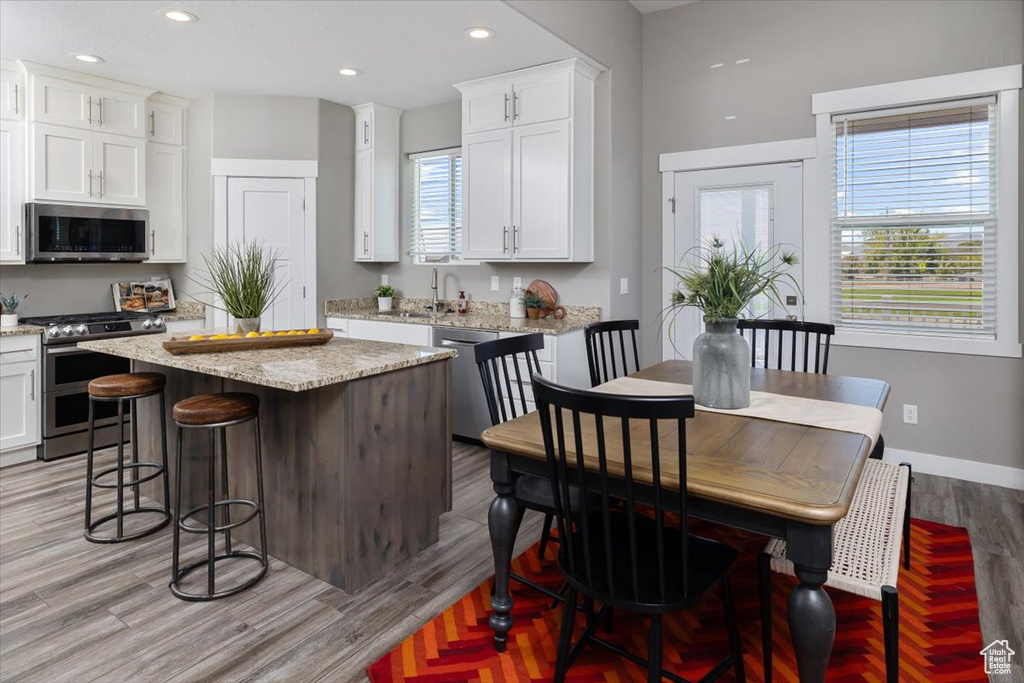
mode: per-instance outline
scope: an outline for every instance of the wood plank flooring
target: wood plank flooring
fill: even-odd
[[[442,517],[439,543],[402,564],[397,570],[351,595],[273,559],[269,576],[253,589],[231,599],[210,603],[184,603],[168,593],[172,536],[169,527],[145,539],[114,545],[89,544],[81,537],[84,502],[84,457],[0,469],[0,680],[61,682],[264,681],[366,681],[364,668],[493,572],[485,517],[493,496],[486,450],[457,443],[454,448],[454,509]],[[968,528],[973,542],[984,640],[1007,639],[1020,653],[1024,638],[1024,492],[917,474],[913,497],[914,516]],[[541,516],[528,512],[517,545],[517,554],[538,539]],[[199,537],[188,538],[182,556],[187,559],[206,551]],[[241,578],[250,567],[240,562],[225,577]],[[1013,676],[998,680],[1024,683],[1021,666],[1015,666]],[[97,500],[101,507],[112,508],[113,495],[107,492]],[[113,462],[114,452],[105,452],[101,461]]]

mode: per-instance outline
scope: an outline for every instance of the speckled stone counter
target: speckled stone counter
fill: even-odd
[[[324,312],[326,317],[332,317],[418,324],[436,327],[446,327],[501,331],[540,333],[556,335],[581,329],[592,323],[600,320],[600,310],[596,307],[566,306],[566,317],[557,320],[552,316],[536,320],[509,318],[508,303],[494,302],[472,302],[468,313],[461,315],[454,313],[433,314],[422,317],[402,317],[402,312],[423,313],[430,300],[415,298],[401,298],[395,300],[395,313],[380,313],[377,308],[376,300],[371,298],[362,299],[325,300]],[[455,309],[456,301],[441,302],[446,309]]]
[[[44,331],[42,327],[30,325],[20,325],[8,327],[0,327],[0,336],[9,336],[26,335],[39,334]]]
[[[196,320],[201,321],[205,319],[205,306],[202,302],[188,300],[182,301],[176,301],[176,309],[160,316],[166,322],[187,321]]]
[[[170,335],[144,335],[80,342],[80,347],[138,361],[294,392],[300,392],[454,357],[457,353],[450,349],[423,348],[384,342],[336,338],[324,345],[275,349],[205,354],[172,355],[163,349],[162,344]],[[216,333],[208,330],[199,333],[207,335]]]

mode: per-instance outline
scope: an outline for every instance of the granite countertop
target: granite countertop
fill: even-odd
[[[394,301],[396,313],[379,313],[375,298],[327,300],[324,307],[325,316],[342,318],[405,323],[444,327],[519,332],[538,332],[551,335],[556,335],[580,329],[600,320],[599,307],[566,306],[567,315],[559,320],[551,316],[535,320],[509,318],[508,303],[494,302],[471,302],[469,312],[461,315],[453,312],[433,315],[428,313],[423,317],[401,317],[400,312],[424,313],[429,300],[416,298],[401,298]],[[447,309],[455,309],[456,301],[441,302]]]
[[[0,327],[0,336],[7,336],[26,335],[39,334],[43,332],[44,328],[38,326],[18,324],[20,325],[8,327]]]
[[[163,349],[162,343],[172,336],[168,334],[135,336],[80,342],[79,347],[153,364],[291,391],[299,392],[454,357],[456,352],[451,350],[363,340],[335,338],[325,345],[287,348],[203,354],[172,355]],[[208,335],[216,332],[207,330],[196,332]]]
[[[201,301],[177,301],[175,309],[159,316],[166,322],[197,320],[205,320],[205,306]]]

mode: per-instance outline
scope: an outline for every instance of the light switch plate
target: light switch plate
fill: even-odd
[[[381,274],[381,284],[384,285],[388,285],[389,283],[389,278],[388,274]]]
[[[522,286],[522,278],[520,277],[514,277],[513,280],[513,288],[521,288]]]
[[[491,276],[491,291],[499,291],[500,289],[499,276]]]
[[[628,284],[628,278],[620,278],[620,295],[624,295],[628,294],[629,289]]]
[[[793,295],[786,295],[786,306],[793,306],[797,305],[797,296]]]

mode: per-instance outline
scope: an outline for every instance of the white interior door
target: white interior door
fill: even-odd
[[[770,248],[777,245],[796,252],[802,258],[802,162],[681,172],[674,174],[676,209],[672,241],[675,249],[664,255],[666,265],[671,264],[675,267],[695,259],[700,254],[695,248],[707,249],[711,240],[716,237],[725,243],[724,249],[741,248]],[[694,339],[704,328],[700,310],[687,308],[681,311],[672,324],[670,342],[665,345],[664,358],[691,359]],[[771,318],[795,315],[802,318],[803,301],[792,287],[781,285],[780,290],[786,306],[775,305],[768,297],[759,297],[752,302],[745,316]],[[790,271],[798,283],[802,282],[802,267],[798,265]]]
[[[304,180],[300,178],[265,178],[231,177],[227,179],[227,243],[262,241],[267,247],[280,251],[277,263],[277,282],[284,285],[280,296],[262,317],[262,330],[304,329],[313,326],[315,318],[308,315],[304,291],[306,272],[315,272],[315,264],[306,264],[304,213]],[[223,317],[226,325],[233,325],[233,321]]]

